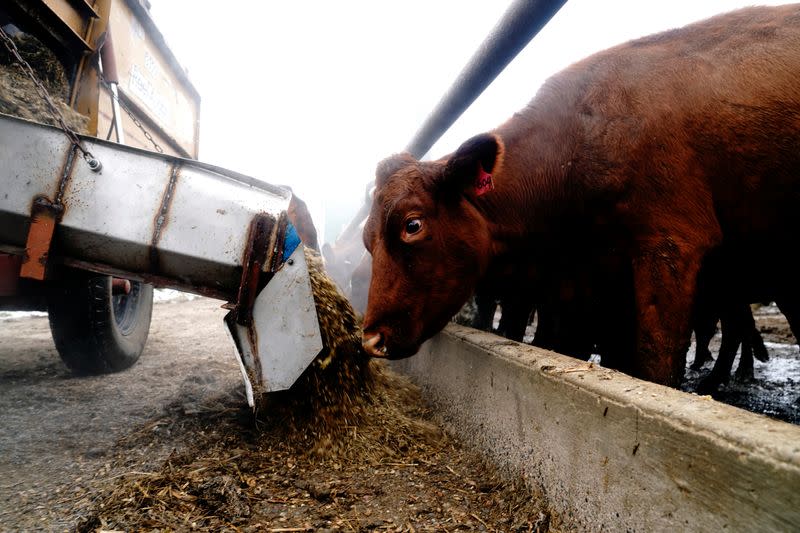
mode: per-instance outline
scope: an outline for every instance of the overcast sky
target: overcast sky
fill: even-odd
[[[333,213],[343,209],[356,210],[363,197],[364,185],[372,179],[377,161],[403,149],[507,7],[508,1],[440,0],[364,1],[152,0],[152,16],[202,96],[200,159],[279,184],[288,184],[310,204],[315,221],[328,240],[341,229]],[[470,136],[496,126],[529,101],[546,78],[587,55],[633,38],[682,25],[754,3],[740,0],[569,0],[557,15],[429,153],[435,158],[450,152]],[[331,223],[323,229],[326,209]]]

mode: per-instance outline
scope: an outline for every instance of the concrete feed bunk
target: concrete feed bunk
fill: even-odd
[[[541,489],[566,523],[588,530],[664,531],[668,530],[715,531],[792,530],[800,525],[800,428],[722,404],[709,398],[691,395],[571,358],[453,324],[425,345],[417,356],[394,363],[420,385],[454,432],[509,471],[522,474],[528,483]]]

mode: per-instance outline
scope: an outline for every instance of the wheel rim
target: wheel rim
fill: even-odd
[[[141,288],[141,282],[131,281],[131,291],[127,294],[116,295],[112,296],[112,303],[114,320],[122,335],[128,335],[134,330],[136,323],[136,309],[140,300]]]

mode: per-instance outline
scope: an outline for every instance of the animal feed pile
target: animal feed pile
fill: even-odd
[[[69,107],[65,100],[70,96],[64,68],[53,52],[33,36],[20,33],[12,37],[22,57],[30,64],[36,75],[43,84],[68,126],[79,133],[86,133],[88,118]],[[6,114],[46,124],[58,125],[50,113],[46,103],[38,93],[35,84],[23,71],[2,43],[0,43],[0,113]]]
[[[270,396],[253,417],[238,388],[189,413],[179,408],[167,410],[166,416],[156,421],[158,432],[147,425],[119,443],[113,479],[83,514],[77,530],[332,531],[558,531],[558,518],[548,510],[541,497],[531,493],[520,480],[506,481],[478,455],[465,449],[437,426],[413,385],[362,353],[357,316],[325,272],[317,254],[307,255],[325,349],[290,391]],[[145,451],[167,447],[173,451],[162,464],[148,464]]]

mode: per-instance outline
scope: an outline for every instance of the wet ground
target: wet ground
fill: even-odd
[[[771,357],[767,362],[754,361],[754,376],[752,380],[743,381],[736,378],[735,373],[739,363],[740,353],[736,356],[730,381],[710,395],[716,400],[751,411],[796,424],[800,424],[800,350],[783,316],[775,305],[761,306],[753,312],[756,323]],[[693,392],[699,383],[711,370],[713,363],[707,363],[700,371],[693,371],[688,367],[694,358],[694,343],[687,354],[687,370],[685,382],[682,387],[683,391]],[[711,346],[712,354],[716,354],[721,340],[719,331],[712,340]]]

